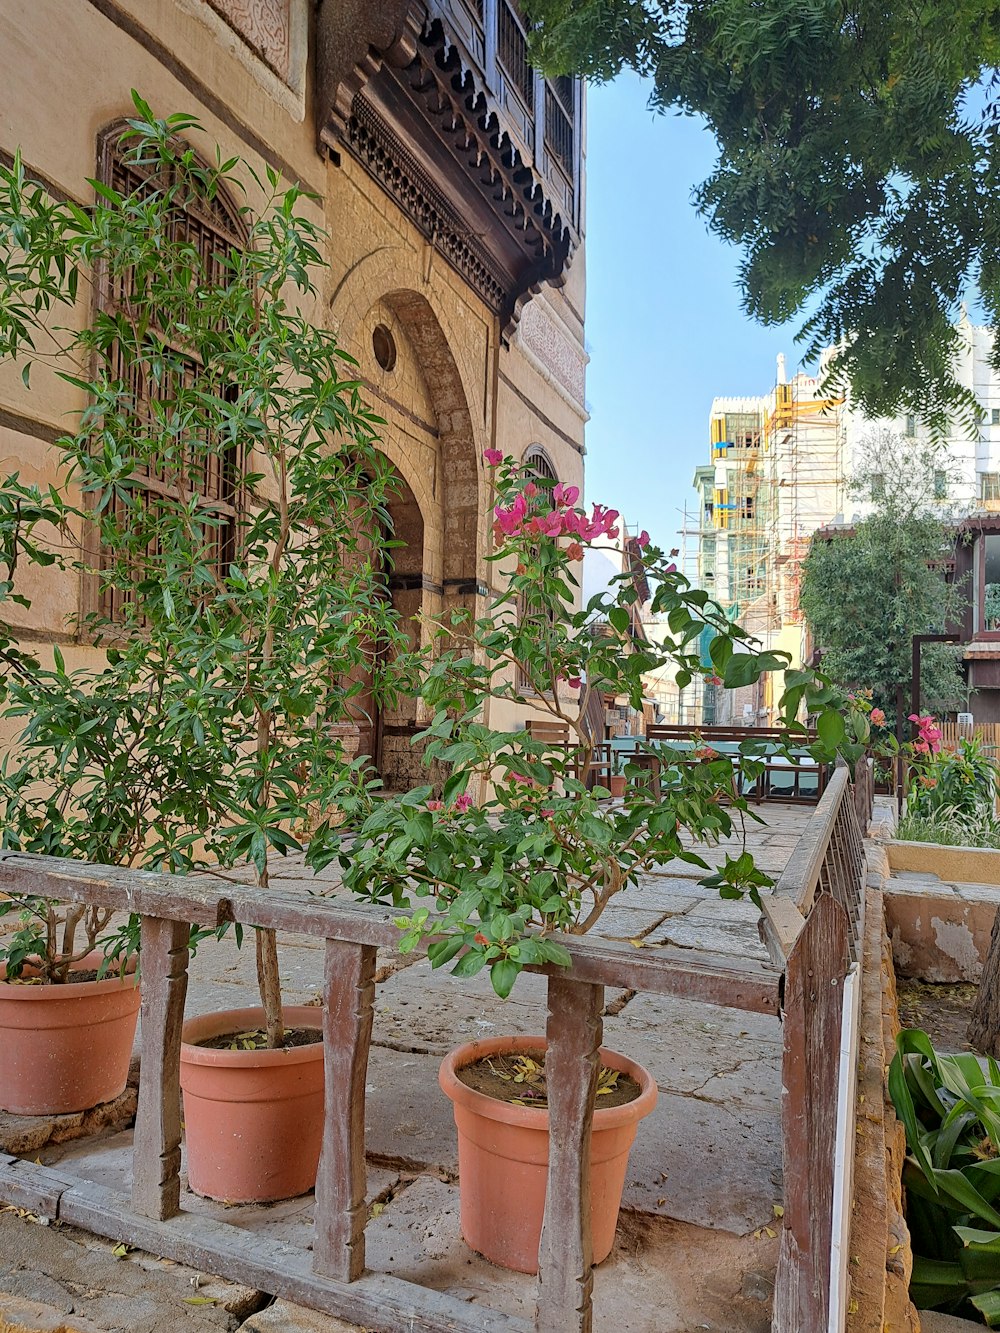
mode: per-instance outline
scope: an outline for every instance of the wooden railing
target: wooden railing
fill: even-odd
[[[130,1196],[21,1159],[0,1157],[0,1198],[45,1216],[301,1303],[372,1330],[414,1328],[464,1333],[500,1330],[588,1333],[592,1326],[592,1256],[589,1196],[589,1142],[603,1025],[605,985],[691,998],[728,1007],[778,1014],[781,973],[770,965],[668,947],[652,952],[594,940],[566,939],[573,966],[549,971],[547,1036],[550,1068],[550,1165],[540,1252],[537,1311],[533,1324],[394,1277],[365,1270],[365,1081],[371,1035],[376,951],[399,940],[392,913],[284,892],[213,883],[22,854],[0,856],[0,892],[17,889],[64,900],[93,902],[142,917],[142,1060]],[[325,938],[324,993],[325,1127],[316,1193],[313,1253],[184,1210],[180,1205],[179,1061],[190,923],[213,927],[231,921]]]
[[[0,890],[94,903],[142,917],[142,1060],[130,1195],[23,1159],[0,1156],[0,1200],[386,1333],[405,1328],[446,1332],[590,1333],[593,1325],[589,1139],[595,1099],[605,985],[670,995],[737,1009],[785,1015],[782,1118],[785,1206],[773,1326],[782,1333],[813,1333],[842,1328],[847,1247],[843,1242],[850,1197],[835,1145],[854,1142],[842,1119],[853,1110],[851,1056],[837,1057],[856,1025],[855,990],[865,884],[864,855],[848,771],[838,769],[771,896],[765,899],[761,930],[774,962],[762,963],[666,946],[653,951],[591,939],[567,938],[572,967],[548,970],[550,1156],[534,1321],[523,1320],[365,1268],[365,1097],[377,951],[398,941],[393,912],[291,893],[151,873],[13,853],[0,855]],[[323,1003],[325,1086],[324,1136],[316,1193],[312,1253],[182,1209],[180,1193],[179,1039],[186,993],[189,925],[215,926],[233,922],[313,935],[325,940]]]
[[[773,892],[762,904],[761,933],[775,966],[784,967],[782,1087],[782,1123],[784,1211],[772,1327],[778,1333],[841,1333],[847,1313],[848,1247],[854,1136],[855,1089],[866,874],[862,829],[846,766],[837,769]]]

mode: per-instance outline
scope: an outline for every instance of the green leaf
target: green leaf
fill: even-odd
[[[509,958],[503,958],[493,963],[490,970],[490,978],[495,992],[501,999],[506,999],[509,995],[518,974],[521,969],[517,962]]]
[[[844,719],[840,713],[832,710],[828,710],[820,714],[816,723],[816,728],[820,739],[829,751],[835,750],[845,738],[846,730]]]

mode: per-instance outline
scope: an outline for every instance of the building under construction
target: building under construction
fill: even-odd
[[[776,383],[770,394],[758,397],[720,397],[713,400],[710,417],[711,462],[697,469],[693,480],[699,501],[694,523],[687,514],[683,531],[685,570],[696,584],[710,591],[726,612],[770,648],[789,652],[794,664],[804,660],[804,629],[799,601],[802,565],[813,532],[844,513],[844,425],[841,399],[824,395],[821,374],[786,377],[783,357],[778,356]],[[761,724],[771,719],[777,700],[769,696],[770,681],[759,686],[729,692],[701,683],[680,701],[680,722]]]

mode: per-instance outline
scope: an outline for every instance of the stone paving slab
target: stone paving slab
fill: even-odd
[[[726,921],[723,910],[717,917],[700,916],[696,917],[688,916],[670,919],[650,937],[650,944],[670,944],[681,947],[767,961],[767,951],[760,939],[754,924]]]
[[[70,1227],[25,1224],[14,1212],[0,1214],[0,1317],[16,1329],[56,1333],[87,1332],[91,1329],[114,1333],[213,1333],[234,1329],[267,1299],[256,1291],[207,1276],[193,1269],[137,1252],[123,1259],[115,1258],[112,1245]],[[38,1319],[38,1323],[24,1322],[29,1314]],[[33,1312],[26,1301],[40,1308]]]
[[[630,1333],[683,1333],[695,1329],[762,1333],[769,1328],[769,1290],[767,1270],[773,1271],[777,1243],[770,1239],[713,1235],[671,1223],[642,1219],[623,1213],[613,1254],[594,1273],[594,1326],[598,1329],[628,1329]],[[367,1230],[367,1253],[370,1266],[459,1296],[474,1305],[491,1306],[529,1319],[534,1311],[536,1284],[532,1277],[502,1271],[471,1252],[461,1239],[457,1187],[423,1176],[394,1198]],[[762,1267],[761,1282],[744,1290],[744,1273]]]

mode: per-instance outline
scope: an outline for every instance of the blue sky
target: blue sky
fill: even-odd
[[[691,205],[691,190],[709,174],[715,161],[714,140],[694,119],[652,114],[647,108],[648,86],[631,73],[588,92],[587,189],[587,395],[591,416],[587,431],[587,497],[622,510],[630,526],[645,527],[660,545],[674,546],[684,504],[692,505],[691,480],[695,466],[708,459],[708,413],[714,395],[767,393],[775,381],[775,355],[783,350],[792,374],[800,356],[794,340],[795,324],[765,329],[743,314],[736,285],[740,253],[711,234]]]

